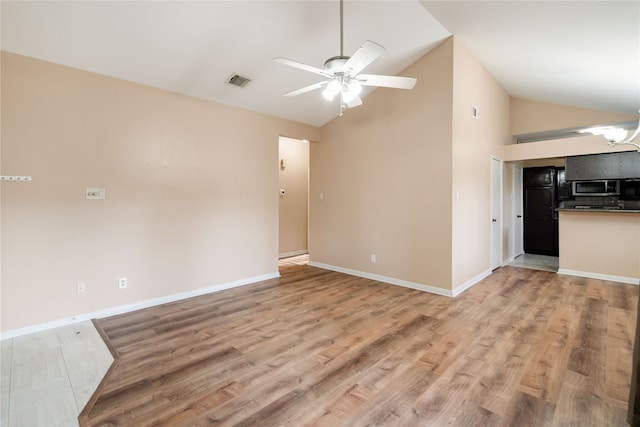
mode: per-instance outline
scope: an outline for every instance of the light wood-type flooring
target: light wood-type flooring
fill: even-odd
[[[505,266],[455,299],[302,265],[293,260],[283,267],[280,278],[97,321],[117,359],[79,420],[83,426],[374,426],[625,426],[638,290],[635,286]]]

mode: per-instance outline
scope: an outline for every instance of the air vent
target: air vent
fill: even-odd
[[[227,83],[236,86],[240,87],[244,87],[250,83],[251,79],[241,76],[237,74],[233,74],[226,82]]]

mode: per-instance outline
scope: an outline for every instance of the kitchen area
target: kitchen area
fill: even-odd
[[[625,152],[571,156],[565,157],[565,167],[556,166],[525,168],[523,172],[524,234],[524,253],[558,257],[559,266],[558,273],[638,284],[640,277],[640,152]]]

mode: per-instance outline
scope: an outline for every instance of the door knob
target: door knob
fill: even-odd
[[[522,215],[517,215],[517,218],[522,218]]]
[[[492,221],[493,222],[497,222],[497,219],[493,218]]]

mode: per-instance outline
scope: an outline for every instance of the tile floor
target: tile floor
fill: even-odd
[[[1,341],[0,367],[1,371],[0,408],[0,427],[32,427],[45,426],[57,427],[78,426],[77,418],[113,361],[112,356],[91,322],[80,323]]]
[[[559,267],[559,257],[531,254],[522,254],[509,264],[509,266],[519,267],[553,272],[557,272]]]

